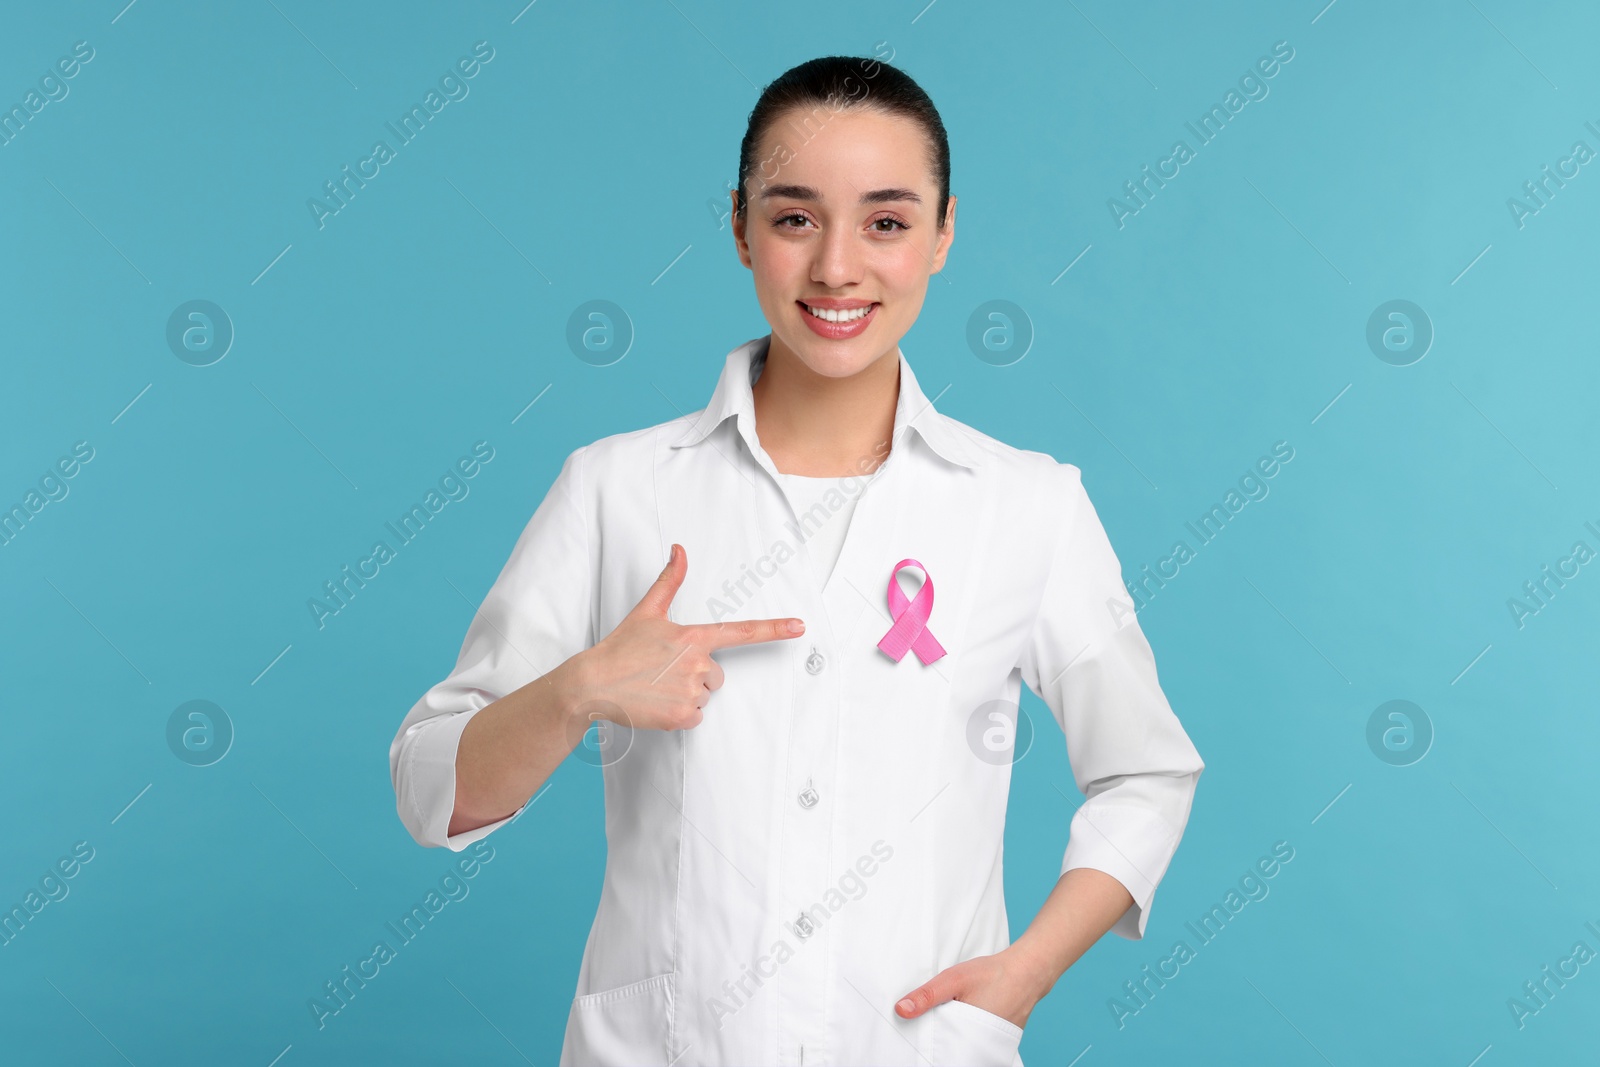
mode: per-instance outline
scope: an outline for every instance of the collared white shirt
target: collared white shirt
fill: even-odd
[[[601,743],[608,855],[599,907],[586,944],[560,1062],[565,1067],[593,1064],[1019,1065],[1020,1027],[972,1005],[948,1001],[909,1021],[894,1014],[895,1000],[954,963],[1002,950],[1010,941],[1002,888],[1002,842],[1021,683],[1040,696],[1063,729],[1075,783],[1087,798],[1073,817],[1061,870],[1092,867],[1119,879],[1136,902],[1113,929],[1124,938],[1142,938],[1153,896],[1182,835],[1203,763],[1165,698],[1106,535],[1073,465],[997,441],[934,410],[902,352],[891,452],[859,481],[843,549],[824,585],[808,560],[805,532],[756,433],[752,391],[770,336],[732,350],[708,406],[692,415],[600,440],[571,452],[470,625],[454,671],[425,693],[403,721],[389,753],[400,818],[419,844],[461,850],[510,819],[449,837],[459,737],[470,716],[607,636],[661,574],[673,541],[687,549],[687,574],[668,615],[677,624],[799,616],[808,626],[799,638],[717,650],[725,678],[694,729],[670,732],[607,726]],[[877,645],[893,623],[886,590],[896,563],[915,558],[935,587],[927,628],[946,654],[925,664],[914,648],[896,662]],[[907,567],[898,579],[909,600],[917,596],[923,572]]]

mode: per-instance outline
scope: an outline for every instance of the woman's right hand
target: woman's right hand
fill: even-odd
[[[586,721],[601,718],[640,729],[676,730],[697,727],[713,691],[722,686],[725,672],[710,654],[720,648],[793,638],[805,633],[802,619],[767,619],[708,624],[679,625],[668,620],[668,610],[687,573],[686,551],[675,542],[665,569],[638,603],[606,638],[580,654],[586,699],[580,711]]]

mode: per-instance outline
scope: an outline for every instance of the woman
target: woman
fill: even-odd
[[[1056,978],[1108,929],[1141,938],[1154,892],[1183,833],[1202,762],[1165,699],[1111,547],[1074,466],[1006,445],[935,411],[899,348],[955,235],[946,131],[924,91],[888,64],[836,57],[805,62],[767,86],[751,115],[732,203],[735,242],[772,333],[729,352],[708,406],[682,418],[597,441],[570,454],[472,623],[453,673],[420,698],[392,743],[391,765],[401,819],[421,844],[460,850],[513,819],[596,720],[602,725],[608,861],[565,1035],[562,1064],[1017,1064],[1022,1026]],[[1060,880],[1023,936],[1011,943],[1002,890],[1001,846],[1021,682],[1044,700],[1064,730],[1075,781],[1088,798],[1072,819]]]

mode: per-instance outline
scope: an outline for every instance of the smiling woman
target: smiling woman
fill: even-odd
[[[644,429],[610,435],[571,452],[471,623],[454,670],[416,702],[389,749],[399,815],[418,843],[460,850],[511,822],[598,722],[601,745],[578,754],[605,776],[607,867],[568,1015],[561,1064],[842,1064],[1019,1066],[1023,1025],[1061,974],[1107,931],[1141,939],[1157,887],[1181,838],[1203,763],[1166,701],[1138,621],[1113,621],[1103,605],[1125,595],[1118,563],[1074,465],[1006,444],[935,410],[900,346],[952,246],[956,223],[947,132],[926,91],[882,61],[825,56],[786,71],[765,89],[751,114],[729,207],[735,246],[771,332],[732,348],[703,409]],[[1046,703],[1063,731],[1082,804],[1072,817],[1058,879],[1027,931],[1013,942],[1005,906],[1002,852],[1014,747],[974,749],[974,718],[1018,704],[1024,683]],[[850,904],[828,879],[877,845],[894,858]],[[777,954],[729,998],[729,981],[782,942]]]
[[[884,63],[829,56],[796,66],[769,85],[752,111],[740,153],[740,187],[732,192],[734,234],[741,261],[754,272],[758,299],[773,330],[770,369],[756,389],[757,418],[764,423],[787,424],[785,415],[766,411],[765,399],[789,377],[786,369],[805,367],[821,373],[809,387],[836,393],[861,393],[854,384],[827,382],[874,366],[879,376],[892,376],[896,368],[882,357],[918,318],[929,275],[941,270],[954,235],[955,198],[950,196],[950,154],[946,130],[928,95],[904,73]],[[785,471],[816,476],[849,468],[849,452],[828,457],[827,472],[786,467],[782,424],[771,438],[763,429],[762,443]],[[799,122],[810,135],[799,149],[787,150],[782,139]],[[821,109],[828,119],[813,129],[812,121]],[[874,172],[884,180],[862,183]],[[795,456],[797,467],[812,465]]]

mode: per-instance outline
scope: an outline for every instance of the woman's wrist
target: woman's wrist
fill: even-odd
[[[1011,944],[1007,950],[1018,967],[1018,974],[1022,984],[1032,992],[1037,1000],[1047,995],[1066,968],[1058,965],[1054,955],[1034,937],[1026,934]]]
[[[573,656],[536,681],[535,685],[541,687],[543,700],[552,707],[554,716],[569,726],[580,721],[587,727],[587,713],[599,698],[599,689],[591,650],[586,650]]]

